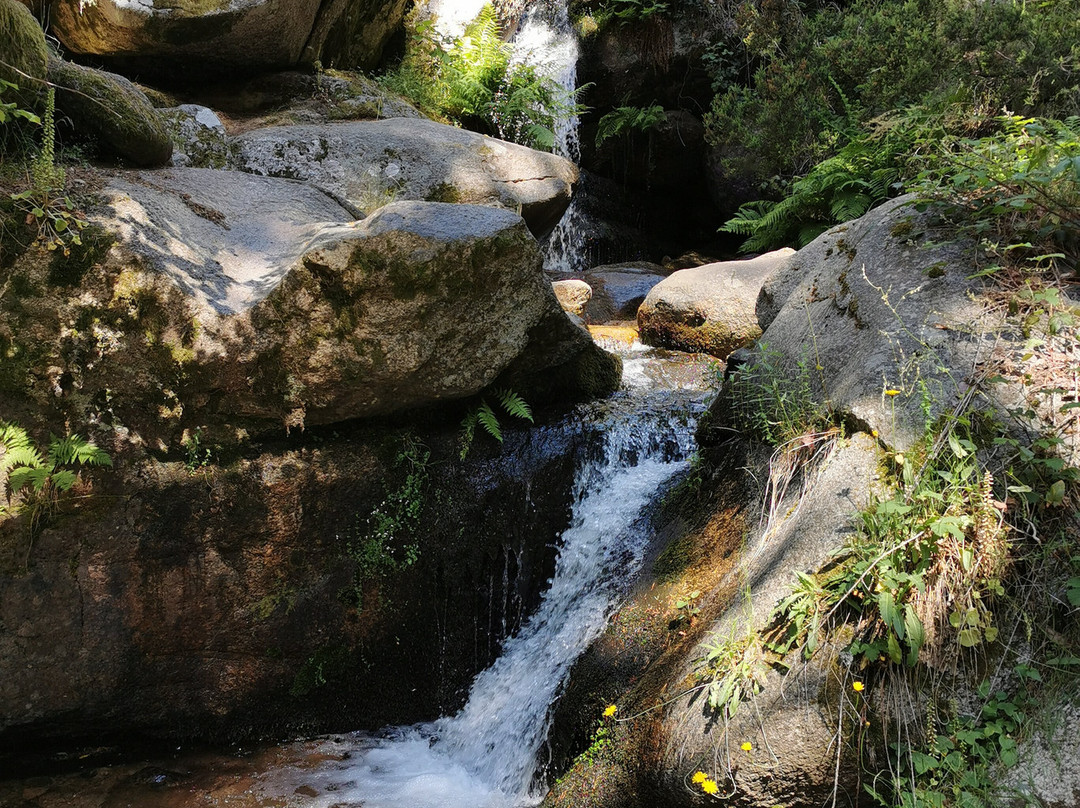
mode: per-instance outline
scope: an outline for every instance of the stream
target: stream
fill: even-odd
[[[621,354],[625,365],[623,389],[607,400],[580,407],[567,418],[585,419],[591,437],[577,468],[570,526],[557,538],[557,564],[538,608],[505,643],[500,658],[475,678],[463,709],[425,724],[387,728],[379,732],[338,735],[225,754],[187,752],[154,761],[103,766],[72,774],[0,784],[0,805],[31,797],[56,808],[91,806],[106,808],[192,808],[199,806],[254,808],[513,808],[539,804],[546,792],[541,763],[553,706],[576,659],[603,630],[629,584],[640,571],[653,534],[651,516],[662,495],[688,465],[694,449],[693,432],[712,375],[706,358],[612,342],[604,346]]]

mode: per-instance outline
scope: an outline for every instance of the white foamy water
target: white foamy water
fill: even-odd
[[[686,463],[693,445],[694,418],[673,417],[673,409],[701,402],[697,386],[675,384],[685,390],[654,391],[640,387],[628,388],[600,407],[598,431],[577,471],[571,524],[561,537],[554,576],[537,610],[505,644],[498,660],[475,678],[466,704],[458,713],[427,724],[387,729],[377,735],[359,734],[324,742],[326,755],[338,758],[313,769],[284,769],[263,779],[264,794],[290,795],[301,785],[306,786],[302,805],[317,808],[361,805],[367,808],[517,808],[538,804],[546,788],[536,776],[538,755],[546,739],[552,709],[572,665],[603,630],[625,588],[639,570],[650,536],[649,507]]]

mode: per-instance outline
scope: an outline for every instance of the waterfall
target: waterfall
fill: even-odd
[[[517,33],[513,39],[514,61],[534,65],[559,84],[567,94],[575,92],[577,79],[578,39],[569,20],[567,0],[534,0],[527,8]],[[579,273],[587,269],[585,252],[582,248],[584,233],[584,220],[576,196],[555,229],[543,243],[545,271],[557,274]],[[553,152],[576,163],[580,161],[579,120],[577,114],[557,122]]]
[[[371,808],[518,808],[537,804],[544,794],[536,782],[537,758],[548,732],[551,709],[575,660],[600,635],[627,585],[639,571],[651,535],[650,511],[665,487],[686,464],[693,447],[694,417],[679,417],[679,412],[698,412],[702,394],[697,388],[659,390],[642,374],[634,374],[640,381],[608,401],[595,406],[586,414],[596,429],[576,472],[571,524],[560,538],[555,572],[537,610],[504,645],[501,656],[475,679],[464,707],[456,714],[426,724],[391,728],[375,735],[361,734],[327,743],[339,744],[327,753],[348,758],[315,772],[276,773],[285,782],[267,783],[269,793],[289,793],[297,778],[320,796],[303,801],[311,808],[358,803]],[[631,365],[647,362],[639,353],[626,358]]]

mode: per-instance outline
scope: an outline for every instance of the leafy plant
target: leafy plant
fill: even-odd
[[[485,398],[466,415],[462,422],[460,459],[464,460],[471,448],[474,439],[477,426],[479,426],[500,444],[503,440],[502,430],[497,413]],[[506,414],[533,423],[531,408],[519,395],[510,390],[494,390],[497,402]]]
[[[21,119],[34,124],[41,124],[41,119],[31,111],[20,108],[15,102],[6,102],[0,101],[0,124],[5,124],[12,120]],[[5,90],[17,90],[19,85],[0,79],[0,96],[2,96]]]
[[[399,486],[386,492],[385,498],[365,517],[357,519],[346,545],[347,554],[355,563],[353,595],[358,608],[363,606],[363,582],[412,566],[419,557],[419,545],[416,530],[424,504],[424,496],[429,477],[430,452],[415,436],[406,434],[394,462],[395,467],[403,470],[404,476]]]
[[[795,368],[791,369],[784,366],[781,353],[763,342],[757,346],[753,360],[740,368],[732,378],[730,387],[731,405],[737,427],[758,439],[775,446],[781,446],[802,436],[831,427],[833,418],[829,408],[817,400],[812,389],[811,359],[805,354],[801,356]]]
[[[186,454],[185,465],[189,475],[194,475],[199,471],[208,468],[213,462],[213,448],[203,443],[201,429],[197,428],[194,432],[189,434],[187,438],[182,444]]]
[[[27,549],[27,564],[33,540],[43,520],[54,512],[62,496],[72,490],[79,481],[79,469],[83,466],[112,466],[111,457],[92,442],[77,435],[68,435],[61,438],[51,436],[48,447],[42,451],[23,428],[13,423],[0,420],[0,472],[6,504],[0,507],[0,518],[12,513],[26,516],[31,542]]]
[[[965,231],[980,239],[991,255],[1036,269],[1046,268],[1061,260],[1074,269],[1080,256],[1080,117],[1071,117],[1065,121],[1007,116],[996,119],[1001,131],[983,138],[946,138],[938,149],[922,158],[925,166],[912,187],[926,200],[931,201]],[[1000,263],[983,271],[994,272],[1001,268]]]
[[[640,107],[628,105],[620,106],[602,116],[598,122],[595,143],[598,148],[605,142],[613,137],[626,136],[633,132],[646,132],[652,129],[666,119],[665,112],[662,106],[654,104],[648,107]]]
[[[89,224],[65,193],[66,173],[63,167],[56,165],[55,152],[55,90],[50,88],[47,95],[46,106],[42,120],[42,139],[40,151],[30,166],[29,187],[20,192],[10,194],[10,198],[25,215],[27,224],[37,226],[36,240],[50,251],[61,250],[65,256],[70,255],[71,247],[82,245],[80,232]]]
[[[390,89],[408,98],[425,113],[438,119],[449,120],[479,131],[533,147],[550,150],[553,146],[555,123],[578,113],[579,109],[574,93],[568,93],[552,79],[533,66],[513,63],[511,47],[503,40],[494,8],[487,4],[459,38],[448,40],[439,36],[430,20],[417,21],[413,19],[406,53],[398,66],[379,79]]]
[[[623,25],[650,19],[655,15],[662,15],[668,11],[669,4],[658,0],[605,0],[598,15],[600,25],[611,18],[617,20]]]
[[[699,679],[707,682],[707,702],[710,708],[726,718],[734,716],[744,700],[751,698],[762,690],[761,678],[764,672],[764,658],[759,635],[751,630],[741,636],[732,635],[725,638],[715,633],[702,646],[704,652],[700,660]]]

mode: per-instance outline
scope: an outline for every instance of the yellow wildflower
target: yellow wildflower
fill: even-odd
[[[615,704],[610,705],[604,710],[603,715],[606,719],[612,717],[616,713],[618,708]]]
[[[710,779],[706,779],[701,784],[703,791],[708,794],[713,795],[717,794],[719,789],[717,783]]]
[[[748,752],[752,750],[752,743],[748,741],[742,743],[740,748],[744,751]]]
[[[872,434],[872,437],[877,438],[879,435],[878,430],[874,429],[871,434]]]
[[[884,392],[885,395],[890,396],[894,396],[898,395],[902,392],[897,389],[886,389]]]
[[[860,692],[864,690],[864,685],[861,681],[855,680],[852,685],[853,691]]]
[[[696,771],[692,778],[692,782],[696,784],[700,784],[704,782],[708,779],[707,775],[701,771]]]

